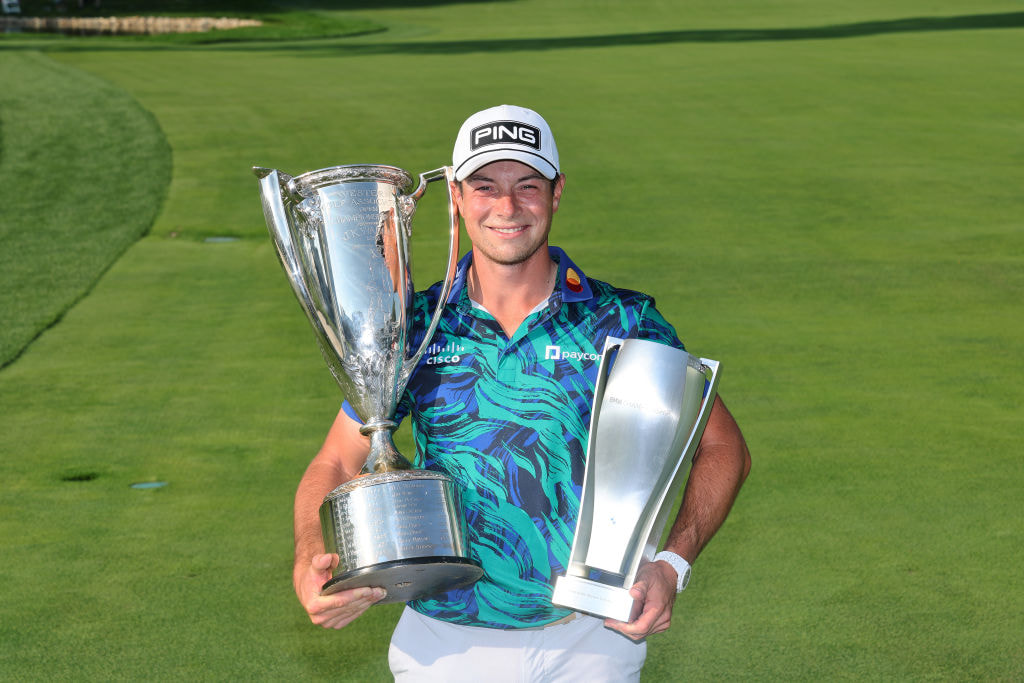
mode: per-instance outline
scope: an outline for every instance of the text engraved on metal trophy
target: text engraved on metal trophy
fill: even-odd
[[[616,396],[606,396],[605,400],[609,403],[621,405],[632,409],[656,415],[674,415],[673,411],[653,403],[646,403]]]

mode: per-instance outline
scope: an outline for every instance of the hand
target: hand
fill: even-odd
[[[349,624],[373,604],[386,597],[386,591],[379,587],[361,587],[342,591],[329,595],[320,595],[320,589],[331,577],[332,571],[339,561],[338,554],[321,554],[314,556],[307,567],[296,566],[294,579],[297,596],[314,624],[327,628],[339,629]]]
[[[641,613],[635,620],[627,623],[612,619],[606,619],[604,625],[608,628],[618,631],[631,639],[639,641],[651,634],[665,631],[670,627],[672,611],[676,595],[677,578],[675,569],[666,562],[659,561],[644,564],[638,572],[636,583],[630,588],[630,594],[641,604]]]

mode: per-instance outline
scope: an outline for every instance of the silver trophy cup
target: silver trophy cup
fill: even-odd
[[[383,586],[389,593],[383,602],[403,602],[472,583],[482,575],[481,567],[466,555],[465,523],[455,482],[444,474],[414,469],[393,445],[394,412],[408,379],[432,337],[455,276],[458,253],[459,217],[452,193],[453,173],[449,167],[423,173],[414,191],[411,176],[400,168],[378,165],[336,166],[292,177],[277,170],[256,167],[265,217],[283,268],[302,307],[312,325],[324,359],[352,407],[364,423],[360,431],[370,439],[371,450],[360,475],[327,494],[319,510],[325,551],[339,555],[339,564],[321,591],[325,594],[362,586]],[[412,216],[430,181],[446,180],[449,190],[449,258],[439,301],[420,347],[410,354],[413,294],[409,247]]]
[[[670,513],[705,427],[717,390],[720,364],[659,343],[644,340],[608,338],[605,345],[593,403],[580,512],[566,575],[556,579],[552,602],[557,605],[626,622],[635,619],[638,607],[629,593],[641,565],[653,559]]]

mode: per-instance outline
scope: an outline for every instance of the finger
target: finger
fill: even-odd
[[[641,640],[647,635],[645,631],[638,631],[635,625],[615,620],[609,619],[603,624],[608,628],[614,630],[631,639],[637,641]]]
[[[605,626],[613,630],[615,630],[632,639],[638,641],[643,639],[652,634],[663,632],[669,628],[669,622],[658,619],[649,623],[645,620],[644,622],[639,621],[630,623],[621,622],[613,620],[605,620]]]
[[[322,614],[310,618],[314,623],[324,628],[339,629],[347,625],[363,614],[374,603],[366,601],[357,601],[348,605],[342,609],[331,609]]]
[[[658,599],[649,591],[647,583],[642,581],[635,584],[630,590],[630,595],[642,605],[642,610],[636,619],[631,622],[625,622],[609,619],[605,621],[605,626],[621,633],[634,640],[640,640],[651,634],[664,631],[669,627],[671,613],[664,601]]]
[[[637,629],[646,629],[646,635],[666,631],[671,625],[673,602],[660,599],[656,596],[650,595],[646,604],[644,613],[634,623]]]
[[[343,591],[330,595],[313,597],[305,606],[312,622],[327,628],[340,628],[356,618],[372,605],[386,597],[386,591],[379,587],[360,587],[354,589]]]
[[[653,625],[654,614],[645,610],[633,622],[625,622],[612,619],[606,619],[604,625],[608,628],[615,630],[632,639],[639,640],[643,638],[650,632]]]
[[[310,602],[321,610],[319,611],[334,609],[346,609],[362,603],[373,604],[387,595],[385,589],[378,587],[358,587],[352,589],[339,591],[329,595],[322,595],[315,598]]]
[[[303,583],[309,597],[320,595],[325,584],[332,578],[334,569],[338,563],[338,555],[334,554],[317,555],[312,558]]]
[[[330,572],[336,567],[339,561],[339,556],[336,554],[326,553],[313,556],[311,563],[311,567],[319,572]]]

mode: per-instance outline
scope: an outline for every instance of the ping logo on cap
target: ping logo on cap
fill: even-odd
[[[510,143],[525,145],[537,150],[541,150],[541,133],[537,127],[516,121],[497,121],[473,128],[470,133],[470,149],[474,151],[482,147],[495,144]]]

